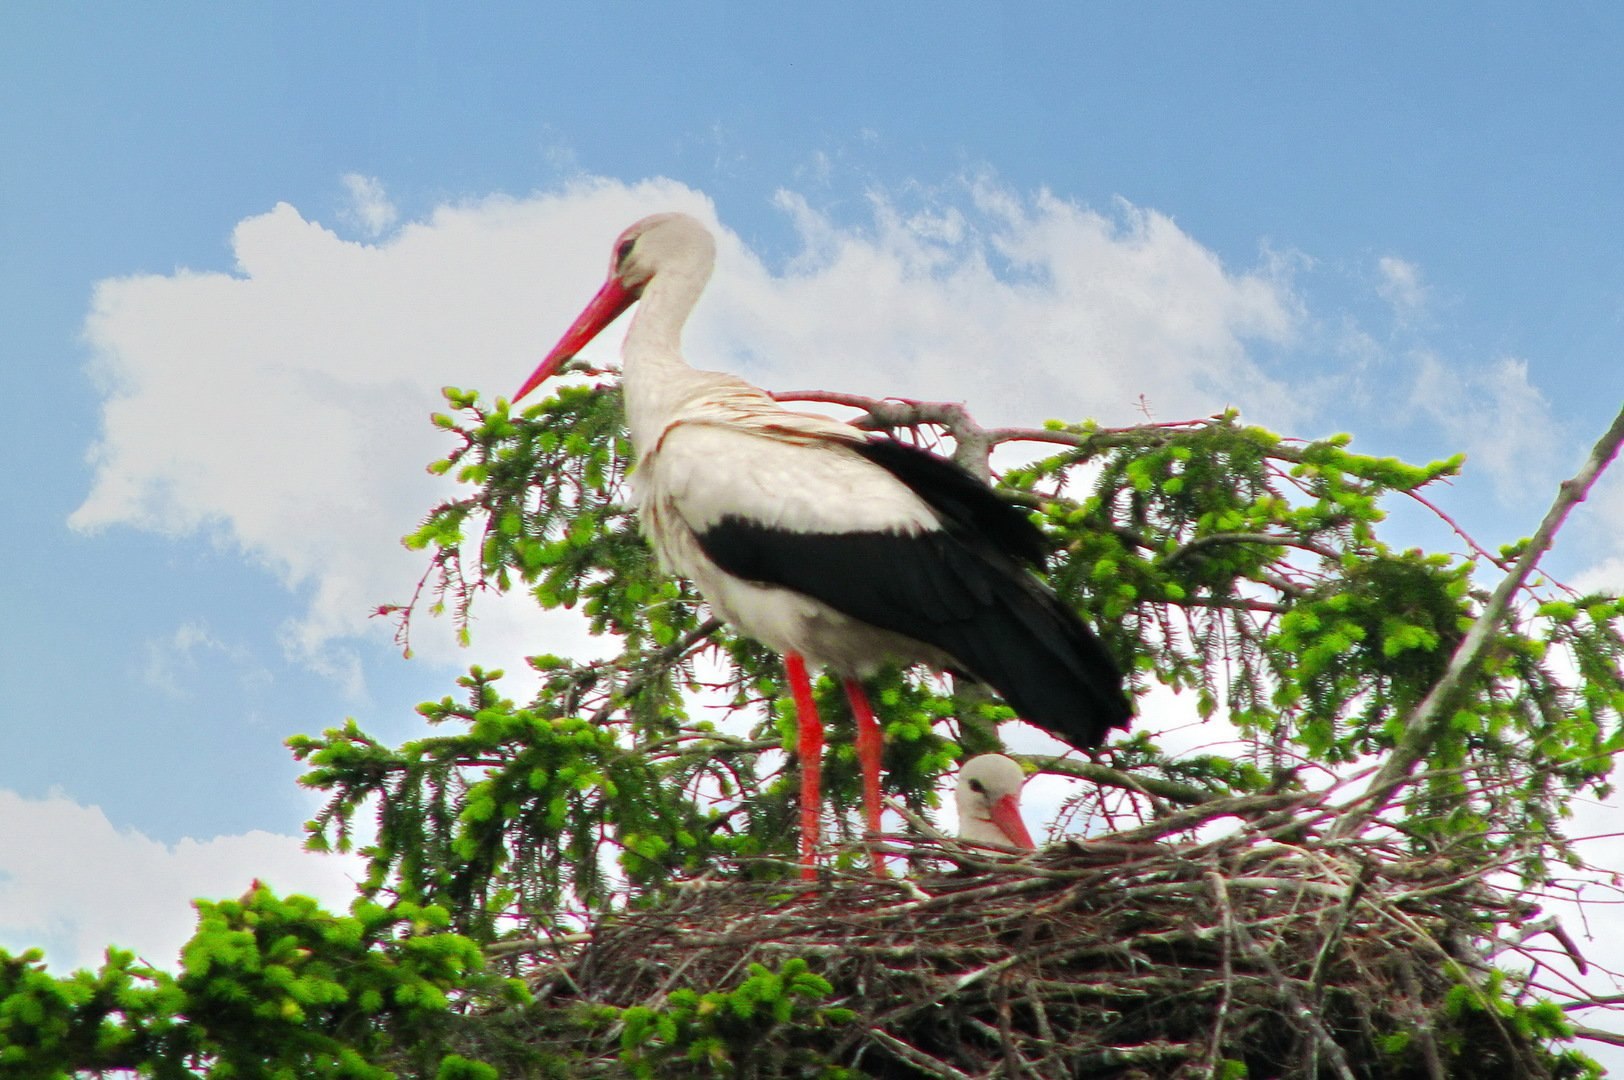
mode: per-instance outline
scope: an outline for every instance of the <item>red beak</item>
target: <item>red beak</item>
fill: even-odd
[[[626,288],[617,278],[611,277],[604,285],[514,396],[512,400],[515,404],[557,371],[559,367],[576,354],[638,298],[640,292]]]
[[[1025,850],[1035,850],[1036,846],[1025,825],[1021,815],[1017,795],[1009,794],[1004,796],[990,806],[990,819],[1008,838],[1012,846]]]

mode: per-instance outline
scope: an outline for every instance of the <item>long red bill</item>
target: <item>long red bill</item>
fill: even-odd
[[[515,404],[550,377],[638,298],[638,292],[626,288],[618,279],[611,277],[593,298],[560,340],[541,362],[512,399]]]
[[[990,806],[990,815],[993,822],[1008,838],[1012,846],[1025,850],[1035,850],[1036,846],[1029,833],[1022,818],[1017,797],[1013,793],[1002,797]]]

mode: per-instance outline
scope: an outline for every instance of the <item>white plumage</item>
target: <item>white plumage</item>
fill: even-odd
[[[698,539],[729,518],[742,518],[764,529],[835,538],[851,532],[890,532],[906,536],[941,528],[927,504],[890,474],[826,439],[810,442],[709,422],[684,421],[668,426],[653,453],[640,458],[642,526],[665,567],[692,580],[720,618],[780,653],[800,653],[812,667],[830,666],[847,675],[866,677],[889,659],[949,666],[938,651],[848,616],[804,593],[739,577],[724,570],[703,549]],[[718,476],[717,462],[748,462],[748,466]]]

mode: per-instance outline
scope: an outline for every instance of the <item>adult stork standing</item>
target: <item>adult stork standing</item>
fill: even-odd
[[[855,716],[868,830],[879,832],[882,735],[860,681],[886,661],[918,662],[971,677],[994,689],[1024,718],[1080,750],[1096,747],[1112,727],[1126,727],[1133,711],[1116,664],[1083,622],[1032,574],[1046,556],[1044,537],[1026,515],[955,464],[918,448],[822,415],[786,410],[760,389],[728,374],[694,369],[681,356],[681,332],[713,269],[715,248],[711,234],[690,215],[664,212],[637,221],[615,240],[607,281],[513,398],[516,402],[553,374],[629,306],[641,301],[622,348],[626,420],[637,457],[635,480],[642,530],[667,570],[688,577],[721,619],[783,654],[797,714],[801,786],[801,856],[804,876],[812,876],[818,834],[823,733],[813,699],[808,667],[828,666],[841,676]]]

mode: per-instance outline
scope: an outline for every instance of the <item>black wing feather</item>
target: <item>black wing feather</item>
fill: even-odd
[[[859,454],[890,472],[931,506],[947,522],[1022,561],[1041,567],[1047,558],[1048,544],[1044,535],[1023,509],[999,496],[992,488],[951,460],[921,448],[889,438],[874,437],[851,447]]]
[[[850,617],[934,647],[954,659],[955,667],[991,687],[1026,719],[1079,749],[1097,747],[1111,727],[1126,727],[1133,711],[1118,666],[1081,619],[1020,563],[1040,560],[1044,538],[1026,516],[956,465],[910,446],[885,440],[864,445],[889,447],[865,456],[895,474],[942,516],[942,529],[924,532],[802,533],[729,516],[697,535],[703,551],[725,571],[750,581],[784,587],[813,598]]]

